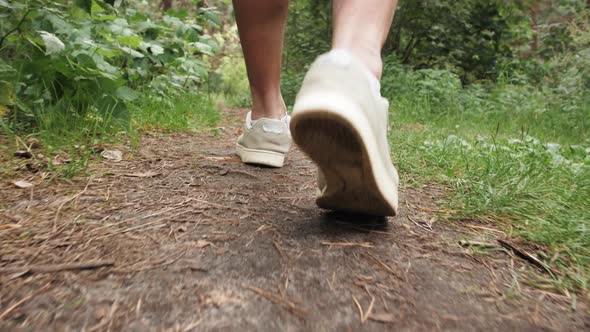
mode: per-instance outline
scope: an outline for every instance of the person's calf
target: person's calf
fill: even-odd
[[[397,0],[334,0],[333,4],[334,12],[332,48],[348,50],[352,54],[372,72],[377,79],[381,79],[382,68],[381,49],[387,37],[392,21],[395,9],[397,5]]]

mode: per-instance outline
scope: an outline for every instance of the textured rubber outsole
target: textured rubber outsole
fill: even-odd
[[[360,133],[355,128],[350,121],[336,112],[308,109],[293,116],[291,123],[291,129],[295,143],[316,163],[324,175],[328,190],[319,194],[316,202],[319,207],[332,210],[357,212],[383,216],[396,214],[397,204],[397,191],[395,198],[395,203],[385,197],[377,182],[385,179],[378,179],[374,171],[375,166],[371,162],[365,141]]]
[[[285,159],[285,155],[278,152],[261,150],[254,149],[250,149],[246,148],[239,144],[236,144],[236,153],[243,163],[261,165],[280,168],[284,165]]]

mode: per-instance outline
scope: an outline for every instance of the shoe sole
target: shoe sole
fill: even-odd
[[[357,212],[375,215],[392,216],[397,214],[397,183],[388,172],[385,163],[390,162],[388,155],[386,160],[378,151],[377,145],[370,143],[376,141],[368,121],[362,115],[362,110],[341,96],[322,93],[303,97],[297,100],[290,126],[294,141],[318,166],[323,173],[327,184],[327,189],[324,195],[320,193],[316,201],[318,206],[325,209]]]
[[[283,166],[285,159],[285,155],[277,152],[271,151],[253,149],[249,149],[237,143],[236,148],[236,153],[243,163],[261,165],[279,168]]]

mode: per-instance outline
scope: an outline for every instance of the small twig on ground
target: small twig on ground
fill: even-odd
[[[369,233],[387,235],[394,235],[397,233],[385,231],[372,229],[366,226],[355,226],[349,223],[336,221],[333,221],[334,224],[344,228],[353,230],[365,233]]]
[[[201,322],[202,318],[201,318],[197,320],[192,322],[183,329],[182,331],[185,332],[193,331],[199,324]]]
[[[113,321],[114,321],[113,318],[118,308],[118,299],[115,299],[115,300],[109,312],[108,319],[108,323],[107,332],[110,332],[112,327]]]
[[[138,229],[145,228],[154,224],[162,222],[164,219],[159,219],[154,221],[144,224],[120,230],[115,232],[109,233],[103,235],[97,236],[89,240],[86,244],[87,245],[91,242],[95,240],[111,236],[130,232]]]
[[[19,219],[13,216],[11,216],[5,213],[1,213],[0,216],[4,217],[11,221],[15,223],[19,223],[20,221]]]
[[[10,231],[16,229],[22,228],[22,226],[18,224],[9,223],[9,224],[0,225],[0,232],[5,231]]]
[[[398,271],[394,270],[392,267],[385,263],[380,260],[371,254],[369,253],[365,253],[364,255],[369,258],[375,263],[379,265],[392,275],[399,280],[404,280]]]
[[[427,231],[428,232],[433,232],[432,226],[429,223],[425,222],[419,222],[415,220],[410,216],[406,217],[411,221],[417,226]]]
[[[378,313],[376,314],[372,314],[367,318],[369,319],[376,322],[387,324],[391,324],[396,322],[396,318],[394,315],[387,313]]]
[[[501,239],[497,239],[498,243],[499,243],[504,247],[512,251],[519,257],[525,260],[536,267],[541,269],[547,272],[552,275],[556,274],[557,275],[564,275],[561,271],[551,267],[541,261],[533,255],[522,249],[513,244]]]
[[[136,178],[148,178],[155,177],[162,174],[160,172],[148,171],[147,172],[129,173],[120,174],[123,175],[121,176]]]
[[[188,249],[184,249],[177,257],[171,259],[167,259],[173,255],[171,255],[165,258],[155,262],[147,266],[146,266],[140,268],[128,270],[119,270],[113,272],[120,272],[129,273],[140,272],[170,265],[177,261],[185,255],[188,251]]]
[[[13,311],[21,305],[30,300],[34,297],[44,292],[51,285],[48,283],[36,292],[33,293],[25,297],[14,304],[8,308],[3,312],[0,315],[0,321],[9,316],[12,311]]]
[[[90,332],[101,330],[105,330],[104,327],[107,326],[106,332],[111,330],[113,318],[118,307],[118,299],[115,299],[115,300],[111,307],[107,316],[103,320],[93,327],[88,330]]]
[[[138,221],[146,219],[152,217],[157,216],[170,211],[174,210],[178,208],[178,206],[174,206],[172,207],[168,207],[138,218],[131,218],[120,221],[119,222],[110,224],[93,229],[91,232],[96,232],[104,229],[122,225],[123,224],[132,221]]]
[[[60,213],[62,209],[65,205],[66,204],[73,201],[78,198],[86,192],[93,178],[91,177],[88,181],[84,189],[78,193],[65,200],[58,208],[55,215],[53,222],[53,233],[57,232],[57,223],[59,216]]]
[[[369,303],[369,307],[368,307],[366,312],[363,312],[363,307],[362,309],[361,305],[354,296],[352,298],[356,304],[357,308],[359,308],[359,311],[361,315],[361,324],[362,324],[368,320],[371,315],[371,312],[373,312],[373,306],[375,303],[375,298],[373,295],[371,298],[371,303]]]
[[[254,179],[258,179],[259,177],[255,175],[245,171],[239,170],[233,170],[233,169],[229,171],[232,173],[244,175],[250,177]]]
[[[47,273],[57,272],[69,270],[79,270],[96,269],[96,268],[112,266],[114,265],[114,261],[110,260],[104,261],[92,261],[88,262],[68,263],[64,264],[44,265],[35,265],[22,267],[10,268],[0,268],[0,273]]]
[[[248,210],[224,205],[207,201],[202,199],[192,199],[195,201],[205,204],[222,209],[227,210],[227,209],[241,212],[246,213],[250,212],[253,210],[248,211]]]
[[[354,247],[373,248],[374,244],[370,242],[330,242],[324,241],[319,244],[326,246],[330,246],[330,247],[334,246],[339,247]]]
[[[136,318],[139,318],[140,316],[142,303],[142,299],[140,297],[136,305],[135,312]]]
[[[273,244],[275,248],[283,259],[287,258],[286,257],[282,249],[276,240],[273,240]]]
[[[359,317],[361,321],[361,323],[365,322],[363,321],[364,313],[360,304],[357,299],[356,299],[353,294],[352,298],[357,307],[357,308],[359,312]]]
[[[298,317],[303,318],[307,315],[307,311],[298,307],[295,303],[289,300],[285,299],[256,287],[252,286],[244,285],[243,288],[250,290],[263,297],[274,303],[282,306],[290,312]]]
[[[475,246],[473,247],[490,248],[498,248],[498,246],[493,243],[477,241],[465,240],[461,240],[457,242],[459,243],[458,244],[463,247],[470,247]]]
[[[466,225],[466,227],[474,229],[480,229],[488,231],[493,233],[497,233],[506,236],[506,233],[502,231],[495,229],[487,227],[474,225]]]

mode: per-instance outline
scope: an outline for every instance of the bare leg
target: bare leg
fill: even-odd
[[[280,80],[281,60],[288,5],[288,0],[233,0],[234,8],[242,47],[245,59],[252,98],[252,118],[280,118],[285,115],[286,107],[280,92]]]
[[[333,5],[334,18],[333,23],[333,31],[332,48],[339,49],[345,49],[349,51],[364,63],[375,76],[380,79],[382,71],[381,49],[389,31],[397,4],[397,0],[334,0]]]

